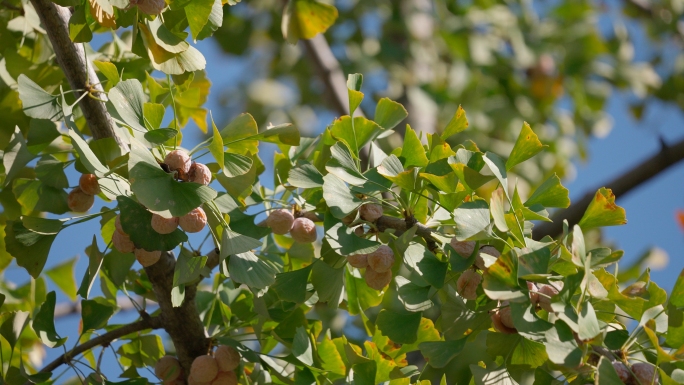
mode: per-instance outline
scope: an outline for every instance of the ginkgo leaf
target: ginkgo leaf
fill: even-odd
[[[335,7],[315,0],[289,0],[282,18],[282,32],[284,37],[289,43],[294,44],[300,39],[310,39],[320,33],[324,32],[334,23],[338,16],[338,12]]]
[[[587,208],[578,225],[585,231],[592,228],[608,226],[622,225],[627,223],[625,209],[615,204],[615,196],[610,189],[604,188],[600,188],[596,193],[592,201]]]

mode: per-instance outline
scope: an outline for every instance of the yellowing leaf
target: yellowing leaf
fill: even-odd
[[[536,134],[532,130],[528,123],[524,122],[522,129],[517,139],[513,149],[506,163],[506,169],[509,170],[516,165],[532,157],[541,151],[545,146],[541,144]]]
[[[319,2],[315,0],[290,0],[283,14],[281,27],[284,38],[291,44],[295,44],[300,39],[310,39],[318,34],[326,31],[334,22],[338,16],[338,10],[333,6]]]
[[[627,221],[625,211],[622,207],[615,205],[615,197],[611,190],[606,188],[600,188],[587,208],[579,224],[583,231],[593,228],[607,226],[624,225]]]
[[[108,0],[89,0],[90,6],[90,12],[93,17],[104,27],[111,28],[116,28],[116,22],[112,5],[110,4]]]
[[[464,110],[460,105],[456,112],[444,130],[441,136],[442,139],[446,139],[455,134],[465,130],[469,124]]]

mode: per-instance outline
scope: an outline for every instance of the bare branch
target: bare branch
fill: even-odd
[[[99,99],[108,100],[91,63],[86,60],[84,49],[82,45],[73,43],[70,38],[68,26],[71,13],[68,9],[60,6],[48,0],[31,0],[52,44],[58,62],[73,90],[92,90]],[[79,103],[84,116],[92,134],[95,139],[105,138],[109,137],[114,138],[121,148],[127,149],[127,145],[116,135],[115,125],[111,117],[108,113],[105,104],[100,101],[90,97],[83,97]]]
[[[624,195],[680,161],[684,159],[684,140],[683,140],[671,146],[667,146],[663,142],[661,151],[655,154],[630,170],[622,174],[600,187],[610,188],[615,196],[618,198]],[[538,226],[533,229],[533,238],[538,240],[547,235],[555,237],[561,234],[563,230],[563,220],[567,220],[570,226],[572,226],[580,221],[586,209],[593,199],[597,188],[587,193],[583,198],[566,209],[558,212],[552,216],[553,222],[546,222]]]
[[[76,314],[79,314],[81,311],[81,302],[66,302],[64,303],[60,303],[56,305],[54,314],[54,318],[58,318]],[[125,296],[120,296],[116,298],[119,311],[127,311],[136,310],[135,306],[134,306],[129,298]],[[149,300],[146,300],[148,304],[155,303]]]
[[[161,328],[162,324],[160,317],[151,317],[145,314],[141,320],[128,324],[99,336],[77,346],[73,349],[54,360],[40,370],[41,373],[50,372],[63,364],[68,363],[71,358],[96,347],[101,345],[105,345],[109,344],[115,340],[129,334],[147,329],[156,329]],[[31,382],[27,382],[23,385],[31,385]]]

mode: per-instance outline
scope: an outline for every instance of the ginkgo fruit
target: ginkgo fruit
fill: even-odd
[[[181,150],[173,150],[166,155],[164,162],[168,167],[172,171],[179,171],[181,175],[185,175],[189,172],[192,162],[190,157],[185,151]],[[138,4],[139,9],[141,4]]]
[[[392,278],[392,273],[390,269],[384,272],[378,272],[371,269],[367,269],[365,273],[365,280],[368,286],[376,290],[381,290],[385,287],[390,283]]]
[[[147,267],[152,265],[159,261],[161,256],[161,251],[149,251],[139,248],[135,248],[134,252],[136,259],[143,267]]]
[[[537,290],[538,302],[540,307],[548,312],[553,312],[553,309],[551,305],[551,301],[552,297],[558,294],[559,292],[554,286],[550,285],[543,285]]]
[[[182,229],[187,232],[194,233],[201,231],[205,226],[207,222],[207,218],[205,212],[201,207],[197,207],[187,214],[179,218],[179,224]]]
[[[217,376],[211,383],[211,385],[234,385],[238,384],[237,377],[236,373],[233,371],[220,371]]]
[[[284,235],[288,233],[291,229],[295,219],[293,214],[289,210],[285,209],[279,209],[271,212],[267,218],[266,221],[267,226],[270,227],[274,234]]]
[[[161,13],[166,6],[166,2],[163,0],[130,0],[130,5],[136,5],[140,11],[146,14],[151,15],[157,15]]]
[[[135,250],[135,246],[129,236],[117,230],[115,230],[112,235],[112,243],[115,248],[119,251],[123,253],[130,253]]]
[[[98,182],[98,178],[93,174],[82,174],[79,180],[79,186],[84,193],[95,196],[99,194],[101,190]]]
[[[157,214],[153,214],[151,221],[151,226],[156,233],[163,234],[169,234],[176,230],[178,226],[179,221],[179,217],[165,218]]]
[[[450,245],[461,257],[465,258],[469,258],[472,254],[475,249],[476,243],[475,241],[458,241],[455,237],[450,240]]]
[[[632,372],[637,381],[636,383],[642,385],[653,385],[659,383],[659,375],[655,368],[652,364],[644,362],[637,362],[639,363],[634,363],[631,367]]]
[[[394,253],[390,247],[386,245],[381,245],[378,249],[369,254],[367,258],[368,267],[376,272],[381,273],[390,270],[393,265],[395,261]]]
[[[507,334],[515,334],[517,333],[517,329],[507,327],[501,320],[500,313],[496,311],[492,313],[491,312],[490,316],[493,325],[496,330],[502,333]]]
[[[457,281],[457,292],[464,298],[470,300],[475,300],[477,297],[477,289],[480,284],[482,280],[482,276],[475,271],[470,269],[463,272]]]
[[[168,355],[159,359],[155,365],[154,371],[156,376],[160,379],[166,384],[170,382],[175,380],[180,377],[182,370],[180,363],[177,358]]]
[[[93,206],[94,202],[94,196],[86,193],[79,187],[75,187],[70,193],[69,192],[67,201],[69,209],[74,212],[78,212],[81,213],[86,212]]]
[[[212,174],[208,167],[204,164],[196,162],[192,162],[187,177],[187,181],[205,185],[207,185],[211,182]]]
[[[366,204],[359,207],[359,214],[363,220],[370,222],[374,222],[378,219],[383,216],[383,209],[381,205],[375,204]]]
[[[622,362],[618,361],[613,361],[612,364],[617,374],[621,381],[625,384],[630,384],[633,377],[626,365]]]
[[[301,217],[294,220],[292,227],[290,230],[290,234],[295,241],[301,243],[310,243],[314,242],[317,238],[316,227],[314,222],[306,218]]]
[[[500,319],[503,324],[507,327],[511,328],[515,328],[513,321],[510,305],[508,301],[502,301],[499,310]]]
[[[224,345],[220,345],[214,353],[214,357],[216,360],[220,371],[225,372],[230,371],[235,369],[239,366],[240,362],[240,353],[234,348],[230,346]]]
[[[203,355],[195,358],[191,366],[190,375],[197,381],[201,382],[210,383],[217,375],[219,371],[217,362],[214,357],[207,355]]]
[[[368,265],[368,255],[366,254],[353,254],[355,255],[351,255],[347,256],[348,263],[352,266],[358,268],[366,268]]]

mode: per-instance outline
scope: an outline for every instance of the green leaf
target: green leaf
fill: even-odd
[[[118,70],[114,64],[106,61],[94,60],[93,65],[99,70],[101,74],[105,76],[108,81],[106,90],[108,90],[115,85],[121,80],[119,75]],[[72,14],[72,18],[74,17]]]
[[[608,226],[622,225],[627,223],[625,210],[621,207],[615,204],[615,196],[610,189],[604,188],[600,188],[595,195],[594,198],[587,208],[578,225],[585,231],[594,228]]]
[[[48,235],[55,234],[59,233],[63,227],[63,221],[61,220],[30,216],[22,216],[22,222],[25,228],[33,232],[40,234]]]
[[[352,194],[348,186],[338,177],[333,174],[328,174],[323,177],[323,196],[332,213],[336,218],[341,219],[347,216],[359,207],[362,202],[359,198]]]
[[[325,337],[318,343],[317,350],[318,354],[322,362],[321,369],[327,370],[331,379],[334,380],[338,376],[343,377],[346,373],[346,366],[342,356],[343,350],[342,352],[338,351],[333,341],[329,337]]]
[[[454,211],[455,228],[456,240],[463,241],[487,229],[490,224],[490,213],[486,202],[482,200],[476,200],[469,202],[465,202]]]
[[[147,148],[132,138],[130,156],[128,164],[132,190],[140,202],[152,211],[159,213],[164,216],[170,216],[181,217],[202,204],[216,198],[216,191],[204,185],[188,182],[178,182],[173,179],[173,175],[163,171]]]
[[[311,276],[311,282],[317,292],[319,298],[319,302],[327,302],[329,307],[336,308],[341,300],[343,292],[343,282],[345,267],[338,268],[334,268],[324,262],[314,263]]]
[[[108,95],[110,101],[122,119],[124,123],[133,129],[144,133],[146,130],[144,120],[143,106],[145,98],[141,83],[136,79],[131,79],[120,82],[110,90]]]
[[[175,137],[179,133],[176,130],[168,128],[159,128],[161,129],[156,129],[146,132],[144,135],[145,140],[146,140],[152,144],[159,145],[166,143],[169,140]]]
[[[155,103],[151,103],[145,102],[143,105],[143,113],[145,121],[145,126],[150,130],[155,130],[160,128],[164,118],[165,108],[163,104]],[[147,133],[144,134],[147,135]]]
[[[596,314],[592,305],[589,301],[583,304],[578,320],[579,332],[578,332],[580,340],[590,340],[597,336],[601,331]]]
[[[406,250],[403,256],[404,262],[407,268],[421,278],[428,284],[440,289],[444,282],[448,265],[447,263],[442,262],[430,251],[423,245],[419,243],[411,243]],[[426,286],[421,284],[414,279],[411,281],[422,286]]]
[[[363,100],[364,94],[360,92],[363,81],[363,75],[357,73],[355,74],[349,74],[347,81],[347,86],[349,102],[349,115],[353,116],[355,111]]]
[[[13,350],[29,320],[30,312],[26,311],[15,311],[4,317],[4,321],[0,327],[0,335],[2,335],[9,344],[12,350]]]
[[[145,24],[138,23],[140,34],[151,63],[153,68],[170,75],[181,75],[187,72],[193,72],[203,70],[206,66],[206,60],[200,51],[190,45],[186,50],[179,53],[174,54],[168,51],[158,44],[155,38],[149,27]]]
[[[306,161],[298,161],[296,166],[289,170],[288,181],[292,186],[300,188],[315,188],[322,187],[324,182],[323,175],[310,163]]]
[[[554,325],[555,327],[550,328],[546,333],[546,351],[551,362],[568,367],[577,367],[582,362],[583,352],[578,346],[572,331],[564,321],[557,320]]]
[[[25,75],[21,74],[17,79],[19,96],[23,105],[23,110],[26,115],[33,118],[42,119],[47,119],[55,121],[62,119],[63,115],[62,111],[62,107],[60,103],[60,96],[55,96],[48,93],[42,88]]]
[[[622,382],[609,358],[601,355],[597,368],[595,384],[600,385],[607,385],[622,384]]]
[[[221,0],[214,0],[212,6],[207,22],[201,32],[197,35],[197,40],[202,40],[212,35],[216,30],[222,26],[223,18],[223,4]],[[227,1],[230,3],[232,0]]]
[[[114,308],[110,306],[101,303],[96,300],[82,300],[81,305],[82,331],[95,330],[104,328],[114,312]]]
[[[355,254],[368,254],[378,249],[381,243],[356,236],[353,230],[331,216],[330,215],[326,215],[324,224],[326,229],[325,235],[332,249],[341,255],[345,256]]]
[[[463,337],[462,339],[447,341],[437,341],[423,342],[419,344],[419,348],[429,365],[435,368],[443,368],[456,356],[462,351],[467,339]]]
[[[309,276],[312,270],[312,264],[303,268],[296,270],[277,274],[274,285],[271,287],[278,295],[281,300],[297,303],[303,303],[306,299],[306,288]]]
[[[509,230],[508,226],[505,220],[504,199],[503,197],[504,193],[502,189],[500,188],[492,192],[490,203],[490,209],[492,217],[496,226],[500,231],[505,232]]]
[[[352,185],[363,185],[367,180],[357,168],[357,166],[352,156],[351,151],[343,142],[338,142],[330,148],[332,158],[326,163],[326,170],[335,175],[344,181]]]
[[[388,337],[394,342],[401,344],[411,344],[417,341],[418,337],[418,328],[420,324],[422,313],[418,312],[414,313],[398,313],[384,309],[382,309],[378,315],[376,321],[376,327],[381,331],[383,335]]]
[[[313,358],[313,350],[311,344],[311,340],[307,331],[303,326],[296,327],[296,333],[292,345],[292,352],[295,357],[301,362],[308,366],[313,366],[314,363]]]
[[[173,287],[193,282],[200,278],[201,270],[205,265],[207,260],[207,256],[196,256],[190,251],[185,248],[181,247],[181,250],[177,259],[173,279]]]
[[[375,110],[374,121],[380,126],[387,130],[393,129],[408,116],[408,113],[404,106],[397,102],[391,100],[385,97],[379,100]]]
[[[239,233],[233,231],[228,228],[223,230],[221,242],[221,248],[220,259],[222,260],[231,255],[248,252],[262,246],[262,242],[261,241]]]
[[[546,353],[544,344],[537,342],[528,340],[524,338],[520,338],[511,355],[511,365],[526,365],[532,368],[538,367],[544,364],[548,361],[548,357]]]
[[[43,211],[58,214],[62,214],[70,210],[67,204],[67,195],[64,190],[55,188],[47,185],[37,180],[19,178],[14,181],[12,191],[17,201],[22,207],[24,212],[39,212]]]
[[[194,40],[197,40],[198,36],[208,22],[214,4],[214,0],[195,0],[187,3],[187,4],[184,8],[190,29]]]
[[[453,135],[463,131],[467,128],[469,124],[464,109],[459,105],[458,109],[444,130],[441,136],[442,139],[447,139]]]
[[[324,32],[334,23],[338,16],[338,12],[335,7],[315,0],[289,0],[282,17],[282,29],[283,37],[291,44],[296,44],[299,39],[310,39],[320,33]]]
[[[473,364],[468,365],[473,375],[474,385],[488,385],[492,384],[503,385],[516,385],[517,383],[511,376],[505,365],[501,365],[495,368],[493,364],[491,369],[489,366],[486,368]]]
[[[404,168],[417,167],[425,167],[429,162],[424,148],[415,131],[407,124],[404,145],[402,149],[401,157],[404,159]]]
[[[29,130],[26,139],[28,150],[33,154],[38,154],[50,145],[56,138],[60,137],[61,134],[54,122],[44,119],[31,119],[30,121]]]
[[[545,247],[536,250],[529,248],[522,248],[518,257],[518,278],[527,280],[532,279],[536,276],[547,274],[549,262],[551,258],[551,252],[549,248]]]
[[[253,288],[262,289],[275,283],[275,275],[278,271],[270,263],[257,257],[253,252],[248,251],[243,253],[238,253],[230,256],[228,264],[228,271],[230,271],[231,278],[238,282],[244,283]]]
[[[159,234],[151,227],[152,214],[141,205],[128,197],[121,196],[117,198],[120,210],[120,221],[123,229],[137,246],[146,250],[159,250],[166,251],[174,249],[179,244],[188,240],[187,236],[182,230],[178,229],[169,234]]]
[[[20,127],[15,127],[11,140],[2,156],[2,160],[5,172],[4,186],[8,186],[24,167],[36,157],[28,151],[26,142],[19,128]]]
[[[94,174],[100,178],[104,177],[109,171],[101,162],[83,139],[71,128],[68,133],[73,145],[79,155],[79,160],[89,172]]]
[[[562,185],[558,176],[555,173],[538,187],[525,203],[525,206],[530,207],[536,205],[541,205],[545,207],[553,207],[566,208],[570,206],[569,191]]]
[[[223,139],[224,144],[228,145],[228,151],[241,154],[256,154],[258,151],[258,141],[254,138],[258,133],[258,127],[256,122],[250,114],[244,113],[232,120],[226,127],[221,130],[221,134]]]
[[[479,173],[479,172],[463,163],[455,163],[455,157],[450,157],[448,161],[455,174],[464,185],[471,190],[474,190],[495,178],[491,175],[483,175]]]
[[[97,239],[95,235],[93,235],[93,239],[91,245],[85,250],[89,258],[89,263],[83,279],[79,288],[78,293],[81,297],[87,299],[91,290],[95,280],[99,275],[100,270],[104,256],[99,250],[97,243]]]
[[[77,294],[77,289],[75,279],[75,266],[78,258],[72,258],[44,272],[55,284],[70,300],[75,301]]]
[[[64,163],[58,160],[51,155],[47,155],[39,160],[35,168],[36,177],[46,185],[59,189],[64,189],[70,186],[69,185],[64,169],[69,163]]]
[[[505,300],[514,300],[523,298],[526,294],[521,291],[518,286],[517,269],[517,256],[513,250],[504,253],[496,260],[494,264],[490,265],[483,275],[483,282],[482,286],[486,295],[492,299]]]
[[[269,127],[265,130],[262,131],[257,135],[252,138],[265,142],[297,146],[300,144],[300,134],[298,129],[288,122],[277,126]]]
[[[223,139],[221,135],[216,126],[212,115],[211,119],[213,134],[212,139],[208,146],[209,151],[217,162],[220,168],[223,169],[224,167],[224,157]],[[247,172],[251,166],[252,163],[250,158],[246,158],[249,160],[249,165],[243,173],[237,175],[241,175]],[[231,173],[230,176],[238,176]]]
[[[541,144],[536,134],[532,130],[530,126],[527,122],[524,122],[513,149],[506,163],[506,169],[509,170],[519,163],[521,163],[542,151],[545,146]]]
[[[507,174],[504,162],[499,156],[488,151],[483,158],[483,160],[489,167],[491,171],[501,184],[501,187],[504,191],[509,200],[511,199],[508,190]]]
[[[224,164],[223,171],[226,176],[231,177],[235,177],[244,175],[249,172],[253,165],[253,161],[250,157],[238,154],[226,152],[224,155]]]
[[[8,221],[5,230],[5,239],[6,249],[16,260],[18,266],[24,267],[33,278],[38,278],[46,262],[52,244],[57,234],[48,235],[44,235],[33,232],[25,228],[22,222],[16,221]]]
[[[352,369],[354,373],[354,385],[376,385],[376,381],[377,365],[376,361],[369,361],[371,362],[358,363],[353,365]]]
[[[352,129],[352,118],[346,114],[340,118],[335,120],[329,128],[333,137],[343,142],[358,156],[358,149],[360,149],[380,133],[384,130],[376,123],[364,117],[354,117]]]
[[[680,272],[669,298],[669,303],[673,305],[678,308],[684,307],[684,270],[684,269]]]
[[[71,39],[74,43],[84,43],[92,41],[92,32],[89,26],[88,21],[86,15],[86,10],[87,6],[80,5],[76,6],[69,20],[69,35]]]
[[[407,311],[414,312],[424,311],[435,305],[429,298],[430,287],[428,286],[422,287],[399,275],[394,278],[397,285],[397,291],[398,299],[404,306]]]
[[[51,348],[57,347],[62,345],[66,342],[67,338],[60,338],[54,326],[54,315],[56,300],[56,295],[54,291],[52,291],[47,294],[46,299],[41,306],[32,323],[33,329],[45,345]]]
[[[401,161],[394,155],[390,155],[382,161],[381,165],[377,167],[377,172],[384,177],[394,183],[398,186],[410,191],[414,191],[417,177],[419,170],[415,169],[404,171]]]

